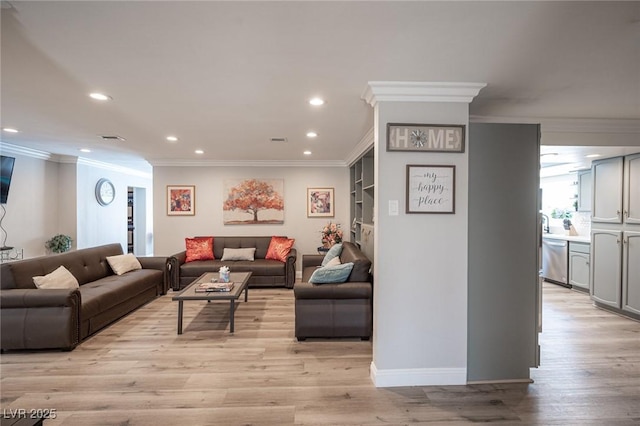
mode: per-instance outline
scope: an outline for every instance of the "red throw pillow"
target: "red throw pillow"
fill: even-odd
[[[296,239],[290,239],[283,237],[272,236],[268,250],[265,259],[272,259],[281,261],[286,263],[286,259]]]
[[[185,238],[186,248],[186,258],[185,262],[190,262],[198,260],[214,260],[213,249],[213,237],[197,237],[195,238]]]

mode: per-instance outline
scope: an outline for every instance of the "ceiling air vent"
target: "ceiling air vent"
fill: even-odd
[[[285,143],[287,142],[287,138],[285,137],[273,137],[269,139],[271,140],[269,141],[274,142],[281,143]]]
[[[114,135],[103,135],[100,137],[104,140],[113,141],[122,141],[122,142],[126,141],[126,139],[120,136]]]

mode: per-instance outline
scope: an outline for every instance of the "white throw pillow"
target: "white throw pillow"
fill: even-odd
[[[237,248],[239,249],[231,248],[224,248],[223,252],[223,256],[221,261],[237,261],[239,260],[254,261],[255,252],[256,248]]]
[[[106,259],[112,269],[116,275],[122,275],[125,273],[133,270],[142,269],[142,267],[140,263],[134,254],[130,253],[126,254],[106,257]]]
[[[77,280],[63,265],[45,276],[34,276],[33,281],[38,289],[72,289],[79,288],[79,284]]]
[[[336,266],[341,264],[340,258],[336,256],[337,257],[332,258],[325,266],[326,267]]]
[[[332,259],[340,256],[343,249],[343,247],[342,243],[338,243],[333,245],[325,255],[322,261],[321,266],[327,266],[327,263]]]

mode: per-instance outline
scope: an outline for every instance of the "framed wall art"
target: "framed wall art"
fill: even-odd
[[[464,153],[465,148],[465,125],[442,125],[420,124],[405,124],[387,123],[387,151],[407,151],[430,152]]]
[[[406,213],[438,213],[451,214],[455,213],[455,166],[451,165],[406,165],[407,180],[406,189]]]
[[[334,200],[334,188],[307,188],[307,217],[335,217]]]
[[[195,215],[195,186],[191,185],[167,185],[167,215],[172,216],[184,216]]]
[[[223,224],[228,225],[269,224],[284,224],[284,179],[235,179],[224,181],[224,193],[226,197],[223,204]]]

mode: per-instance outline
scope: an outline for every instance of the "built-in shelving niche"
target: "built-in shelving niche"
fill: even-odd
[[[371,148],[366,152],[351,165],[350,170],[350,215],[351,221],[350,240],[361,248],[366,244],[368,250],[372,250],[373,244],[368,244],[372,238],[372,228],[375,220],[374,213],[374,150]],[[363,235],[367,239],[363,242]],[[366,253],[369,257],[373,253]]]

